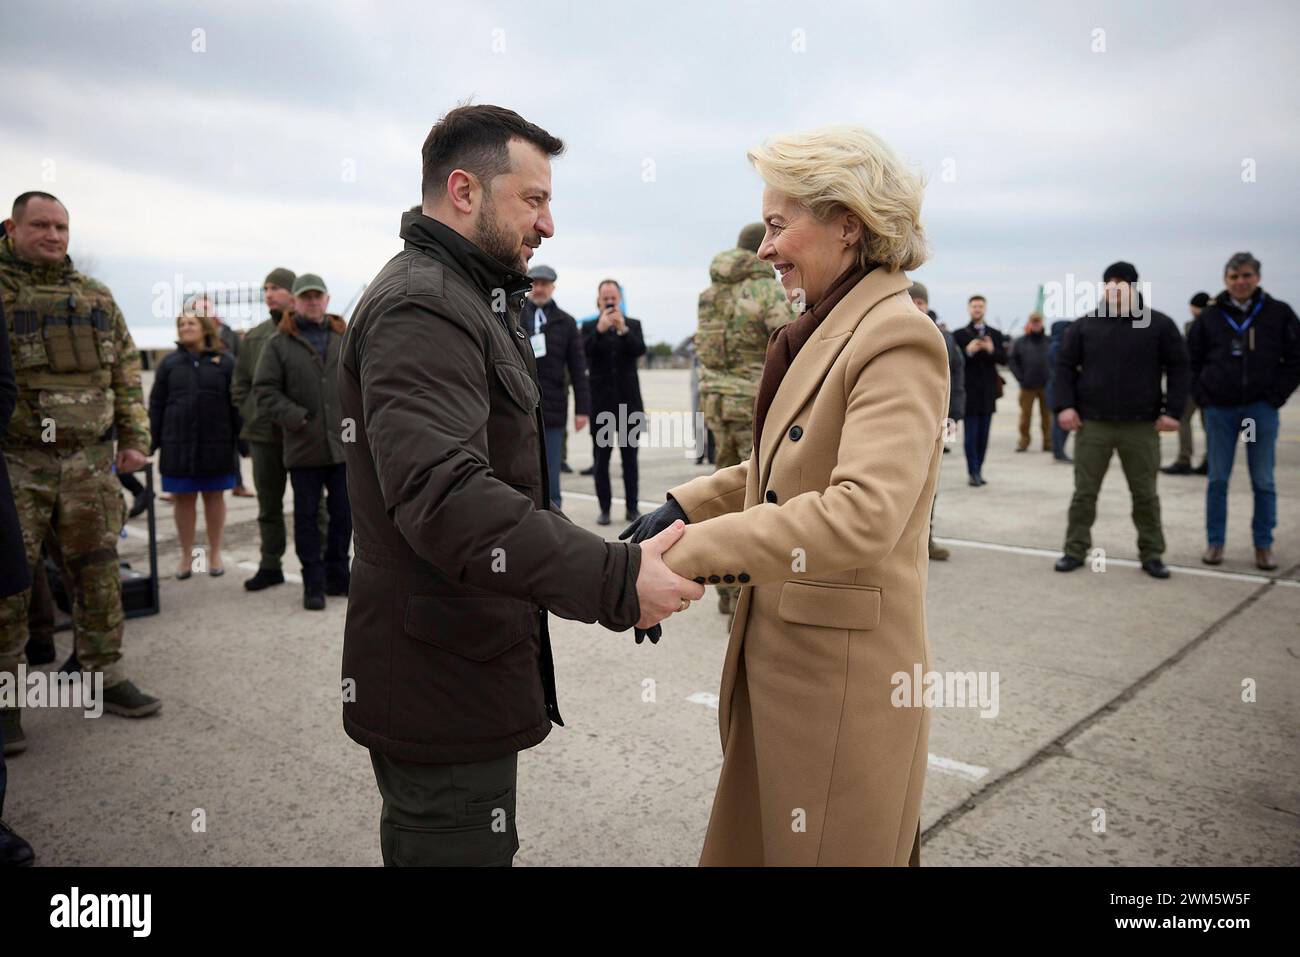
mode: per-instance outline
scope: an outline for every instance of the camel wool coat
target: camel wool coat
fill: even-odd
[[[919,815],[927,759],[929,712],[923,707],[894,707],[894,674],[930,670],[925,613],[930,509],[939,473],[949,389],[946,345],[938,328],[912,304],[907,275],[878,268],[868,273],[835,307],[792,361],[767,414],[756,457],[669,490],[690,519],[682,539],[663,556],[675,573],[699,581],[742,584],[721,680],[719,722],[724,759],[700,862],[702,866],[905,865],[919,863]]]

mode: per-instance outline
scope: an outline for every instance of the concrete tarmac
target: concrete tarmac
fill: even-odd
[[[1016,454],[1017,388],[1010,382],[994,422],[983,488],[968,488],[959,438],[944,458],[934,531],[952,558],[931,564],[927,614],[936,670],[998,675],[997,709],[936,708],[923,810],[923,865],[1000,864],[1297,864],[1300,854],[1300,402],[1284,407],[1277,459],[1279,572],[1255,570],[1249,528],[1251,494],[1243,453],[1232,476],[1227,560],[1215,570],[1202,565],[1205,478],[1159,477],[1171,579],[1157,582],[1139,571],[1124,475],[1114,460],[1099,502],[1093,544],[1106,552],[1104,568],[1056,574],[1073,471],[1039,450]],[[36,846],[39,865],[377,865],[379,800],[366,752],[345,736],[340,721],[340,656],[346,599],[331,599],[325,613],[305,612],[297,583],[250,595],[241,588],[258,555],[255,500],[230,498],[224,577],[175,581],[174,526],[166,504],[158,512],[163,614],[128,621],[125,651],[131,677],[165,702],[159,716],[137,721],[56,709],[28,709],[23,718],[31,748],[11,760],[5,819]],[[697,860],[721,763],[716,699],[728,628],[711,592],[668,623],[657,647],[593,626],[551,619],[561,705],[567,724],[520,758],[518,865],[693,865]],[[609,528],[598,528],[592,480],[575,473],[592,461],[589,433],[570,434],[564,508],[579,524],[612,537],[623,528],[621,498]],[[711,470],[677,447],[640,450],[643,509],[663,501],[665,489]],[[681,413],[688,404],[686,371],[652,370],[641,373],[647,407]],[[121,553],[138,568],[145,563],[143,519],[131,521]],[[1177,436],[1165,435],[1162,461],[1173,462]],[[62,632],[59,660],[70,650],[70,632]],[[622,495],[616,456],[613,488]],[[1197,425],[1197,461],[1205,444]]]

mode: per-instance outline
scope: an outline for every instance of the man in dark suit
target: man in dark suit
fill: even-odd
[[[968,484],[975,487],[987,484],[981,474],[990,434],[992,416],[996,409],[998,382],[997,364],[1006,365],[1008,361],[1003,333],[985,323],[986,300],[982,295],[972,295],[968,301],[969,324],[953,334],[955,342],[965,355],[965,384],[966,404],[963,428],[965,453],[969,475]]]
[[[572,382],[575,401],[574,431],[585,429],[590,413],[590,399],[583,342],[575,318],[557,306],[553,296],[557,275],[550,266],[538,265],[530,269],[527,275],[533,282],[520,313],[521,327],[530,340],[537,367],[540,388],[551,501],[556,509],[562,508],[561,469],[567,424],[568,384]]]
[[[597,524],[610,525],[611,489],[609,466],[614,446],[619,447],[628,522],[639,518],[637,450],[641,430],[644,425],[644,408],[640,391],[636,359],[646,353],[641,323],[622,314],[622,288],[615,280],[607,279],[599,283],[597,298],[598,318],[585,322],[582,329],[591,393],[594,474],[600,510]]]

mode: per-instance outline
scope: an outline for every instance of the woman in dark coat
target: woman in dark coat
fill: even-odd
[[[220,551],[226,511],[224,492],[236,486],[238,475],[232,470],[241,421],[230,392],[235,360],[226,352],[212,319],[188,308],[177,320],[178,348],[159,364],[150,397],[150,417],[154,449],[161,449],[159,464],[163,490],[172,493],[181,554],[176,577],[188,580],[192,572],[198,495],[202,495],[208,543],[207,568],[212,577],[224,574]]]

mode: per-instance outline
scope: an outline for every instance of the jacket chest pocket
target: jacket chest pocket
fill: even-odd
[[[488,429],[489,460],[494,472],[504,481],[514,486],[540,486],[540,454],[535,417],[540,394],[538,386],[523,368],[509,360],[495,360],[492,367]]]

